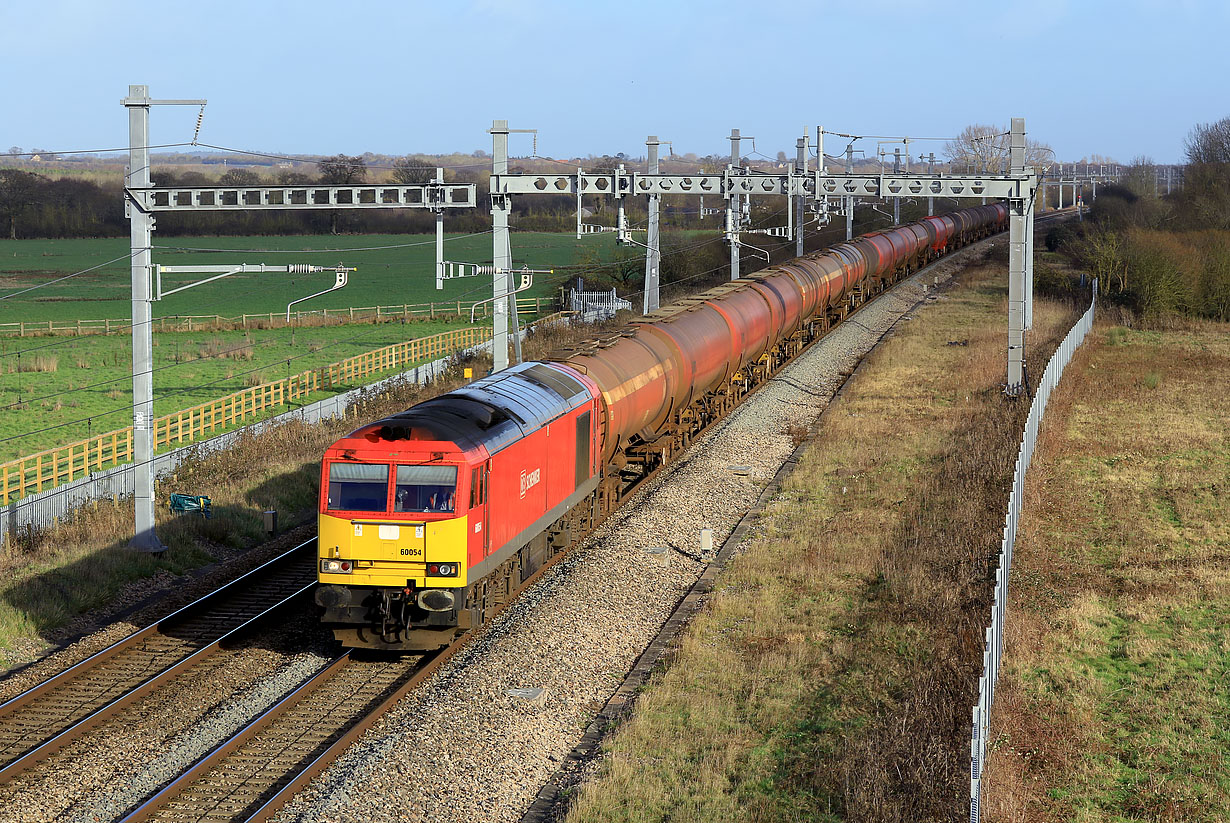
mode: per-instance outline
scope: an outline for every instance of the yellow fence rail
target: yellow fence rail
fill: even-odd
[[[156,332],[185,332],[216,330],[231,328],[281,328],[289,325],[319,323],[376,323],[414,317],[436,318],[456,315],[468,318],[476,302],[478,316],[489,317],[492,309],[490,301],[449,301],[442,302],[303,311],[293,312],[288,325],[285,313],[274,312],[255,314],[245,314],[233,317],[218,315],[180,315],[153,319],[152,329]],[[131,321],[127,319],[99,319],[95,320],[0,322],[0,336],[75,335],[130,333]],[[535,315],[558,305],[559,299],[546,297],[519,297],[517,301],[518,313]]]
[[[219,432],[234,424],[256,419],[261,413],[282,406],[318,391],[329,391],[377,373],[443,357],[457,350],[472,347],[491,339],[491,328],[469,326],[463,328],[366,352],[336,363],[240,391],[206,403],[156,418],[153,422],[154,448],[184,444]],[[131,426],[0,464],[0,505],[88,475],[92,472],[133,461],[133,430]]]

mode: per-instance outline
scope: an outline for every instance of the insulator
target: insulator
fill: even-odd
[[[292,264],[288,266],[288,273],[293,274],[306,274],[310,273],[311,266],[308,264]]]
[[[195,127],[193,140],[192,141],[192,145],[196,146],[202,124],[204,112],[204,106],[202,105],[198,114]]]

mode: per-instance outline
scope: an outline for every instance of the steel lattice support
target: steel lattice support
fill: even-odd
[[[852,155],[847,149],[846,174],[828,173],[821,162],[816,170],[799,175],[794,169],[775,174],[749,174],[735,168],[740,132],[732,129],[732,165],[720,174],[642,174],[619,169],[604,173],[546,174],[507,174],[506,137],[502,155],[497,138],[497,163],[491,182],[493,213],[498,219],[496,202],[506,211],[509,194],[539,194],[606,195],[621,199],[628,196],[711,195],[723,197],[728,204],[727,236],[733,239],[731,254],[732,277],[739,276],[737,230],[741,216],[737,204],[740,198],[759,196],[794,196],[819,202],[832,195],[846,200],[847,234],[850,234],[853,198],[885,198],[926,197],[1003,199],[1008,201],[1010,245],[1008,361],[1006,391],[1012,397],[1022,392],[1026,378],[1024,364],[1025,330],[1032,324],[1033,228],[1032,212],[1039,179],[1033,169],[1025,166],[1024,118],[1013,118],[1009,173],[1000,175],[860,174],[851,171]],[[497,239],[502,230],[496,222]],[[497,336],[501,329],[497,315]]]

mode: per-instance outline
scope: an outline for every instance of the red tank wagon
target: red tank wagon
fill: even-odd
[[[482,623],[543,562],[610,513],[638,479],[674,457],[804,347],[865,300],[944,253],[1005,228],[1007,207],[994,203],[868,235],[722,285],[635,320],[616,333],[594,340],[554,362],[522,364],[358,429],[329,448],[323,460],[319,521],[319,603],[326,621],[346,645],[405,650],[430,650],[448,644],[459,630]]]

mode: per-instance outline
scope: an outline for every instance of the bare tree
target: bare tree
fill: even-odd
[[[343,185],[362,182],[366,179],[366,164],[362,157],[339,154],[319,161],[317,165],[323,183],[338,185]]]
[[[1143,155],[1134,157],[1128,170],[1125,182],[1129,189],[1138,196],[1153,196],[1156,192],[1156,165],[1151,157]]]
[[[974,124],[965,127],[955,139],[946,143],[942,151],[948,159],[954,172],[968,174],[986,173],[992,169],[998,169],[1002,157],[1006,156],[1008,148],[1008,135],[1004,134],[1003,130],[991,125],[981,124]]]
[[[251,170],[239,168],[230,168],[219,178],[219,185],[226,186],[245,187],[260,185],[260,176]]]
[[[963,174],[1001,174],[1007,170],[1010,152],[1010,131],[1004,128],[983,124],[968,125],[954,140],[946,143],[942,152],[950,162],[953,172]],[[1048,144],[1026,138],[1025,164],[1040,170],[1054,162],[1054,153]]]
[[[45,189],[46,178],[39,175],[14,169],[0,169],[0,216],[7,218],[10,239],[17,239],[16,222],[39,203],[41,194]]]
[[[1189,163],[1230,163],[1230,116],[1214,123],[1196,125],[1185,140],[1185,151]]]
[[[394,182],[402,184],[424,184],[430,182],[434,176],[435,168],[420,159],[409,157],[399,158],[393,163],[392,178]]]
[[[1184,171],[1183,200],[1189,223],[1201,227],[1230,228],[1230,116],[1214,123],[1196,125],[1184,141],[1188,164]]]
[[[335,185],[344,185],[362,182],[366,177],[366,164],[362,157],[339,154],[319,161],[317,165],[323,183]],[[339,212],[333,209],[330,213],[330,234],[338,235]]]
[[[306,185],[314,182],[310,175],[298,171],[286,169],[282,169],[276,173],[275,177],[278,183],[282,185],[291,186]]]

